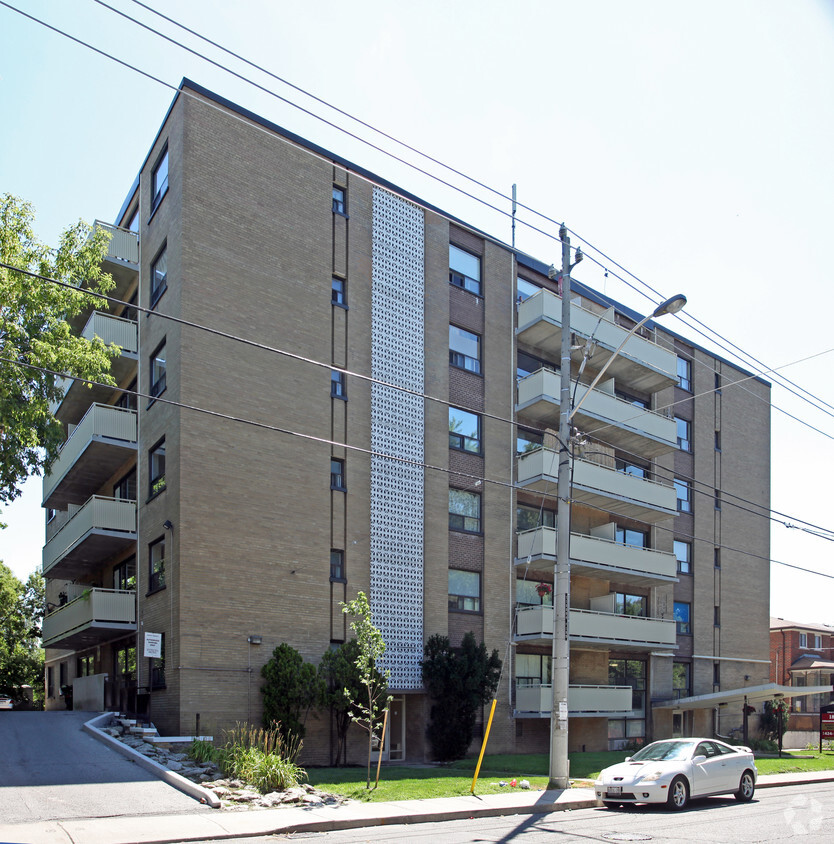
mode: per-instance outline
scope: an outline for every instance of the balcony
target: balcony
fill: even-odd
[[[611,717],[622,716],[632,711],[632,688],[628,686],[584,685],[570,685],[568,692],[568,708],[570,717]],[[552,709],[552,686],[548,684],[520,685],[516,687],[515,717],[549,717]]]
[[[43,619],[43,647],[79,650],[95,646],[114,638],[136,630],[136,595],[134,591],[92,588],[83,592],[80,596],[50,613]]]
[[[639,391],[651,393],[676,383],[676,357],[674,352],[635,334],[628,341],[607,370],[609,375]],[[542,290],[519,303],[517,336],[520,341],[537,348],[558,359],[561,352],[561,298],[550,291]],[[570,331],[581,339],[593,339],[596,345],[589,363],[598,371],[613,355],[628,334],[628,330],[614,323],[614,308],[600,313],[594,313],[572,302]],[[577,363],[581,362],[583,350],[577,349],[570,352]]]
[[[642,617],[590,610],[570,609],[569,638],[572,644],[580,643],[599,649],[633,650],[637,651],[659,647],[676,648],[676,624],[674,620]],[[516,618],[515,641],[540,642],[552,640],[553,630],[553,608],[549,606],[533,606],[519,609]]]
[[[126,460],[137,452],[137,411],[107,405],[93,404],[72,432],[62,448],[58,457],[43,481],[43,507],[65,510],[69,504],[82,504],[107,481]]]
[[[672,582],[677,580],[677,560],[672,553],[626,545],[606,538],[572,533],[570,545],[571,571],[586,576],[615,580],[633,585],[656,586],[658,581]],[[542,527],[518,533],[517,538],[517,556],[514,564],[519,565],[540,561],[552,566],[556,563],[557,532],[555,528]]]
[[[118,345],[121,350],[121,355],[111,360],[111,374],[118,383],[124,381],[132,373],[136,371],[138,356],[138,330],[136,321],[113,316],[100,311],[94,311],[89,317],[80,335],[90,340],[97,335],[108,345]],[[76,424],[93,402],[106,402],[114,388],[106,386],[88,385],[65,377],[56,382],[62,389],[64,394],[61,400],[51,406],[51,411],[65,423]]]
[[[45,577],[72,580],[80,579],[93,568],[97,568],[103,560],[136,543],[136,502],[97,496],[93,496],[80,508],[69,519],[44,547],[42,554],[43,573]]]
[[[571,393],[575,407],[588,394],[574,418],[574,422],[582,431],[599,437],[616,448],[647,457],[655,457],[675,450],[677,446],[676,426],[673,419],[635,405],[601,389],[588,390],[587,385],[571,382]],[[560,405],[561,373],[551,370],[541,369],[520,380],[517,386],[517,412],[538,426],[558,428]]]
[[[673,486],[632,475],[576,457],[573,462],[573,481],[570,498],[576,503],[584,503],[621,516],[651,523],[676,515],[677,497]],[[552,449],[540,448],[518,456],[518,486],[538,492],[555,494],[558,483],[558,453]]]

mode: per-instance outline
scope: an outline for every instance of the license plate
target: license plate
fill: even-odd
[[[609,787],[607,790],[607,794],[611,796],[618,795],[622,795],[622,787]]]

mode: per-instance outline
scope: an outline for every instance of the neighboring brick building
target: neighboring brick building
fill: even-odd
[[[278,643],[288,642],[312,662],[349,634],[339,603],[364,589],[386,641],[394,695],[390,758],[424,758],[427,710],[419,664],[425,639],[438,632],[458,642],[469,629],[505,659],[491,750],[532,751],[548,748],[552,607],[536,585],[554,581],[560,297],[545,265],[424,204],[404,191],[194,85],[184,81],[117,220],[107,265],[118,281],[116,296],[153,314],[127,307],[86,315],[89,330],[124,349],[113,370],[122,392],[71,385],[56,413],[72,435],[44,485],[44,506],[50,508],[43,562],[51,611],[44,621],[48,707],[61,707],[60,686],[75,684],[75,696],[124,709],[142,708],[150,688],[154,722],[170,733],[217,732],[239,720],[260,721],[259,671]],[[576,445],[573,469],[570,748],[600,749],[680,733],[713,733],[712,712],[673,701],[766,683],[769,576],[769,385],[651,322],[634,337],[574,419],[585,438]],[[574,281],[571,322],[578,373],[584,347],[594,349],[581,380],[587,384],[641,316]],[[308,722],[307,761],[327,762],[333,733],[325,713]],[[145,632],[162,633],[163,659],[141,657]],[[253,341],[249,346],[200,326]]]
[[[810,687],[834,685],[834,628],[825,625],[801,623],[772,617],[770,621],[771,681],[781,685],[804,689]],[[799,715],[819,714],[820,706],[834,702],[834,693],[797,696],[791,699],[791,729],[818,729],[818,721],[814,719],[807,721]]]

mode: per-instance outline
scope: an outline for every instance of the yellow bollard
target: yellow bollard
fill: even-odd
[[[473,794],[478,777],[490,731],[496,705],[497,699],[493,698],[487,725],[476,769],[470,791]]]

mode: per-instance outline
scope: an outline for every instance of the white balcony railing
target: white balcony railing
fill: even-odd
[[[92,626],[122,630],[136,624],[136,596],[134,591],[93,588],[82,591],[80,596],[45,616],[43,620],[43,647],[53,647],[69,636]]]
[[[111,233],[111,240],[109,241],[106,259],[132,264],[138,264],[139,258],[139,249],[138,234],[129,230],[96,219],[95,228],[103,229]]]
[[[604,715],[630,712],[632,708],[632,688],[628,686],[584,685],[570,685],[568,692],[568,709],[570,715]],[[516,689],[516,698],[515,711],[522,713],[533,713],[550,714],[552,707],[552,686],[548,684],[536,684],[534,685],[518,685]]]

